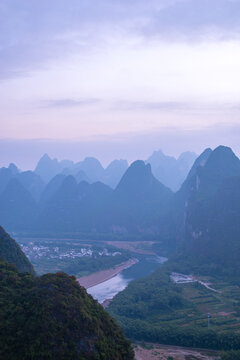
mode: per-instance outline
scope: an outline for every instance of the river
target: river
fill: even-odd
[[[110,279],[103,282],[87,289],[87,292],[93,296],[101,305],[105,301],[111,299],[120,292],[124,290],[128,285],[131,281],[139,279],[148,276],[163,264],[167,259],[162,257],[156,256],[138,256],[138,262],[130,267],[124,270],[119,274]]]

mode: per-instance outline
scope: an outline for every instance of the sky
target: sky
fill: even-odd
[[[153,150],[162,149],[175,157],[187,149],[199,153],[206,147],[214,147],[220,144],[231,146],[236,153],[240,155],[240,47],[240,0],[40,0],[1,0],[0,5],[0,166],[12,161],[23,167],[33,167],[38,158],[47,151],[50,156],[78,161],[87,156],[97,156],[104,164],[115,158],[126,158],[130,160],[148,157]]]

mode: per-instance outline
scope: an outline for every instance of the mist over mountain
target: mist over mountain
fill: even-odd
[[[128,167],[128,163],[127,160],[120,159],[122,160],[115,160],[111,162],[105,170],[105,177],[104,182],[108,185],[114,189],[118,184],[120,180],[124,174]]]
[[[60,173],[74,176],[78,182],[82,181],[86,181],[90,183],[100,181],[108,185],[114,189],[118,184],[128,167],[128,162],[125,160],[114,160],[104,169],[101,163],[96,158],[90,157],[85,158],[84,160],[76,163],[66,160],[60,162],[56,159],[51,159],[46,153],[39,161],[35,171],[38,175],[39,174],[46,183],[56,175]],[[173,157],[165,155],[161,150],[154,152],[145,162],[151,164],[154,176],[162,183],[166,186],[172,189],[172,191],[177,191],[183,183],[197,156],[195,153],[189,151],[181,154],[177,159]]]
[[[4,225],[5,228],[12,231],[16,230],[29,231],[32,227],[36,218],[38,210],[37,204],[31,194],[24,187],[18,180],[14,178],[10,180],[5,189],[0,195],[0,223]]]
[[[180,187],[184,181],[193,164],[197,157],[196,153],[190,152],[186,152],[181,154],[177,159],[171,156],[167,156],[160,150],[155,152],[148,158],[149,159],[145,162],[151,164],[153,173],[156,178],[162,183],[167,186],[173,191],[177,191]]]
[[[59,162],[57,159],[51,159],[46,153],[39,161],[35,170],[35,172],[41,176],[47,183],[56,175],[61,173],[67,175],[71,175],[76,178],[77,182],[84,181],[91,183],[95,182],[100,181],[114,188],[115,188],[118,183],[126,170],[128,168],[128,164],[126,160],[115,160],[110,163],[105,170],[97,158],[87,157],[82,161],[75,163],[71,161],[65,160]]]
[[[187,175],[186,171],[196,156],[188,152],[181,155],[178,160],[166,156],[161,152],[154,153],[151,160],[155,169],[160,169],[160,163],[169,170],[169,163],[173,164],[172,169],[180,169],[180,164],[186,164],[182,167],[187,176],[179,191],[173,194],[171,190],[156,179],[152,172],[150,164],[146,164],[142,161],[136,161],[127,169],[127,162],[123,160],[115,160],[105,170],[99,161],[93,158],[87,158],[83,161],[75,164],[71,163],[71,167],[63,170],[58,174],[45,186],[39,175],[32,172],[18,172],[15,176],[10,169],[0,169],[0,182],[4,190],[1,195],[2,199],[0,211],[2,222],[9,230],[16,231],[33,228],[38,231],[79,232],[89,233],[136,234],[159,234],[161,242],[165,243],[171,250],[176,249],[183,240],[189,203],[195,193],[202,197],[209,197],[216,191],[222,180],[231,176],[239,176],[239,160],[228,147],[220,147],[214,150],[206,149],[195,161]],[[46,171],[49,166],[53,169],[60,162],[45,155],[40,161],[42,169],[46,165]],[[105,182],[114,180],[117,185],[114,191]],[[103,181],[91,182],[90,177],[97,179],[102,177]],[[19,221],[18,210],[21,214]],[[118,180],[124,170],[123,176]],[[176,179],[175,175],[170,178]]]
[[[44,189],[41,195],[40,203],[40,207],[41,207],[50,199],[51,199],[61,186],[63,182],[66,177],[67,176],[63,174],[59,174],[57,175],[51,179]]]
[[[126,233],[131,232],[140,233],[155,233],[159,232],[158,219],[168,206],[172,195],[172,191],[163,185],[153,176],[150,164],[146,165],[143,161],[136,161],[131,165],[122,178],[119,184],[113,194],[111,204],[110,219],[112,219],[111,230],[117,233]]]
[[[171,190],[165,187],[153,177],[150,165],[145,165],[143,161],[137,161],[131,165],[124,175],[119,184],[115,190],[100,182],[96,182],[92,184],[83,181],[78,184],[73,176],[69,176],[65,178],[55,177],[46,189],[45,198],[47,193],[51,193],[53,182],[58,186],[58,190],[47,200],[41,210],[40,215],[36,222],[39,229],[55,231],[61,230],[67,232],[78,231],[94,233],[99,232],[122,233],[135,232],[139,233],[149,231],[154,233],[158,231],[157,219],[169,203],[172,194]]]
[[[73,162],[68,160],[64,160],[59,162],[57,159],[51,159],[46,153],[39,161],[35,169],[35,173],[41,176],[41,177],[46,183],[50,181],[53,177],[60,173],[66,168],[73,166]]]
[[[23,172],[16,174],[15,179],[16,179],[23,185],[26,190],[28,190],[36,202],[38,202],[39,201],[44,188],[45,188],[45,184],[40,176],[35,173],[31,171],[26,171],[24,172]]]
[[[8,168],[1,168],[0,171],[0,193],[4,190],[11,179],[12,179],[13,175],[12,171]]]
[[[10,163],[8,167],[8,168],[11,172],[13,175],[17,175],[20,171],[14,163]]]
[[[24,188],[28,191],[37,202],[40,200],[40,197],[45,186],[45,184],[41,177],[35,173],[31,171],[27,171],[21,172],[14,164],[10,164],[8,168],[0,168],[0,194],[5,190],[10,181],[11,180],[15,179],[21,183]]]

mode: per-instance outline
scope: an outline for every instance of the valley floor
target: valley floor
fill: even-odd
[[[198,349],[185,348],[181,347],[172,346],[168,346],[156,344],[145,344],[143,345],[135,344],[135,360],[166,360],[170,359],[175,360],[220,360],[219,353],[214,351]]]

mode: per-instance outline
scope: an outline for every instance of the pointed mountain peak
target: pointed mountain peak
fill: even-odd
[[[236,155],[234,153],[230,147],[222,146],[223,145],[219,146],[213,151],[212,150],[211,157],[208,159],[212,161],[216,161],[217,160],[224,161],[228,159],[229,160],[233,159],[236,160],[238,159]]]
[[[152,155],[152,156],[156,156],[160,157],[165,156],[164,152],[160,149],[159,150],[155,150]]]
[[[219,146],[211,153],[206,163],[205,168],[209,170],[217,172],[221,174],[224,174],[224,177],[236,176],[240,176],[240,161],[239,159],[234,153],[230,147],[223,146]]]
[[[40,161],[41,159],[43,160],[47,159],[45,160],[51,160],[51,159],[47,153],[46,153],[41,157]]]
[[[145,162],[141,160],[136,160],[138,161],[133,162],[130,166],[126,173],[127,174],[129,175],[132,174],[139,176],[144,175],[152,175],[151,169],[151,165],[149,164],[145,164]]]
[[[149,185],[153,179],[157,181],[153,176],[151,170],[151,165],[149,164],[145,164],[145,162],[141,160],[138,160],[131,164],[131,165],[127,170],[123,176],[119,184],[116,189],[118,191],[127,191],[131,192],[131,191],[135,192],[141,189],[143,189],[149,186]]]
[[[37,166],[40,164],[47,164],[53,161],[47,153],[45,153],[39,160]]]
[[[215,194],[219,187],[222,181],[227,178],[236,176],[240,176],[240,161],[237,157],[233,152],[231,148],[223,146],[219,146],[213,151],[210,149],[206,149],[200,156],[196,161],[193,167],[190,172],[186,183],[188,187],[194,188],[204,196],[211,196]]]
[[[196,175],[198,167],[201,166],[201,167],[205,166],[205,165],[209,158],[212,152],[212,149],[210,148],[206,148],[202,153],[195,161],[187,177],[187,181],[188,180],[194,176]]]
[[[17,175],[19,173],[19,169],[17,167],[14,163],[10,163],[8,167],[8,168],[12,173],[13,175]]]
[[[164,154],[164,152],[160,149],[155,151],[154,151],[150,157],[148,158],[146,162],[149,163],[154,164],[154,163],[159,161],[162,160],[168,159],[172,159],[176,161],[176,159],[170,156]]]
[[[58,163],[58,161],[55,157],[54,159],[50,158],[50,157],[46,152],[39,160],[36,168],[40,166],[38,165],[48,165],[52,163]]]
[[[35,169],[35,173],[36,173],[42,177],[42,178],[45,182],[49,182],[54,176],[61,172],[61,167],[57,159],[52,159],[47,155],[49,154],[44,154],[40,159]]]

